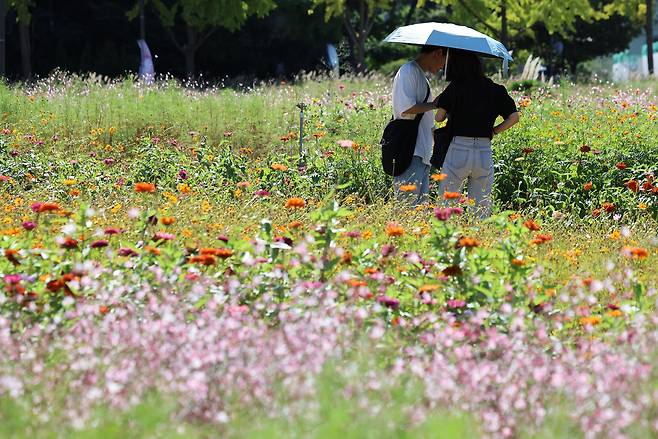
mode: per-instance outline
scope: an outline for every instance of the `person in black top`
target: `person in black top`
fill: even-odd
[[[453,135],[442,169],[447,176],[441,183],[438,193],[451,192],[460,192],[463,181],[467,179],[467,197],[474,199],[480,217],[488,217],[491,212],[491,190],[493,183],[493,164],[491,140],[494,136],[510,128],[520,120],[514,100],[509,95],[505,87],[495,83],[484,75],[481,60],[474,52],[450,49],[448,57],[446,74],[449,84],[437,99],[437,112],[434,120],[441,122],[448,118],[449,131]],[[504,119],[499,125],[494,124],[499,115]]]

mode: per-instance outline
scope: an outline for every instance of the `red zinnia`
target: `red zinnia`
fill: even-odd
[[[612,203],[606,202],[602,204],[602,208],[607,212],[610,213],[614,211],[615,209],[615,205]]]
[[[76,239],[69,237],[68,236],[60,246],[63,248],[68,249],[77,249],[78,243]]]
[[[637,193],[639,189],[639,183],[635,180],[630,180],[626,183],[625,184],[627,188],[628,186],[628,189],[635,193]]]

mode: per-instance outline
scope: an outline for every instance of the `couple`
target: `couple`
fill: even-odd
[[[441,122],[448,118],[449,130],[452,137],[441,171],[448,176],[440,183],[439,193],[460,191],[463,181],[467,178],[467,196],[475,200],[480,218],[491,214],[491,192],[493,181],[493,164],[491,142],[492,137],[508,129],[520,120],[514,100],[510,97],[504,86],[496,84],[485,76],[480,58],[473,52],[434,46],[423,46],[415,60],[406,63],[399,70],[394,78],[392,99],[395,119],[414,119],[418,113],[424,113],[420,121],[412,162],[408,169],[394,179],[397,196],[415,205],[426,203],[429,190],[429,177],[434,149],[434,121]],[[433,100],[428,93],[429,84],[424,72],[437,74],[448,62],[446,74],[449,84],[442,93]],[[401,185],[416,188],[412,191],[400,192]],[[503,117],[503,122],[494,126],[497,116]],[[436,115],[431,114],[436,109]]]

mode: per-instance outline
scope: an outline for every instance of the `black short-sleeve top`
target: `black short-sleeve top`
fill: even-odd
[[[483,77],[464,80],[452,81],[438,97],[438,107],[447,111],[449,123],[454,136],[476,137],[491,137],[494,124],[497,117],[502,116],[504,120],[517,110],[516,105],[504,86],[494,83],[490,78]]]

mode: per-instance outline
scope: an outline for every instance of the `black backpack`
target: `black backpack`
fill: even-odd
[[[388,123],[384,130],[380,144],[382,148],[382,166],[385,173],[390,176],[399,176],[408,169],[413,158],[418,132],[419,125],[424,113],[418,113],[413,120],[392,118]],[[427,102],[430,94],[429,84],[427,84],[427,92],[423,102]]]

